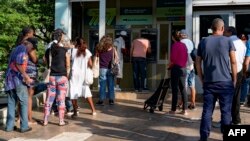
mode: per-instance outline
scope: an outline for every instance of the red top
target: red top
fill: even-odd
[[[171,49],[170,60],[172,65],[177,65],[183,68],[186,67],[188,56],[187,49],[184,43],[179,42],[175,42],[172,46]]]

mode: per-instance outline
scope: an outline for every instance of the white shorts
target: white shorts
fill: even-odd
[[[117,76],[115,77],[119,78],[123,78],[123,60],[120,60],[119,65],[119,72]]]

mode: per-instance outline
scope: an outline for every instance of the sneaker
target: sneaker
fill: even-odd
[[[240,102],[240,106],[242,107],[246,104],[244,102]]]
[[[115,91],[121,91],[121,88],[117,87],[116,86]]]
[[[53,111],[52,110],[51,115],[58,116],[59,114],[59,112],[57,111]]]
[[[114,101],[113,100],[109,100],[109,105],[114,105]]]
[[[66,114],[69,116],[73,115],[74,113],[72,109],[70,112],[69,110]]]
[[[104,106],[104,105],[103,101],[101,101],[99,100],[96,104],[96,105],[103,106]]]

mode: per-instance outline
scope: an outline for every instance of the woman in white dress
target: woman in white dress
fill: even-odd
[[[89,85],[86,85],[85,83],[86,71],[88,67],[91,68],[92,68],[92,58],[91,60],[92,53],[87,49],[87,45],[86,41],[82,38],[77,38],[76,41],[76,48],[72,48],[69,52],[72,53],[71,56],[73,61],[72,62],[72,74],[69,82],[69,96],[72,101],[73,106],[74,110],[74,115],[73,113],[72,117],[76,117],[77,115],[77,110],[78,106],[77,105],[77,101],[78,97],[82,97],[87,99],[88,103],[89,103],[92,110],[92,115],[96,115],[96,113],[92,98],[91,89],[90,91]]]

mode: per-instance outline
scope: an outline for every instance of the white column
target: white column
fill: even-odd
[[[193,12],[192,14],[193,10],[193,7],[192,0],[186,0],[186,12],[185,23],[186,27],[185,27],[187,32],[189,36],[189,38],[190,38],[194,37],[192,36],[193,30],[193,20],[192,16]]]
[[[100,0],[99,5],[99,40],[105,35],[106,21],[106,16],[105,18],[106,14],[106,0]]]
[[[71,32],[71,20],[69,4],[70,2],[67,0],[56,0],[55,3],[55,30],[56,28],[60,28],[62,29],[66,32],[69,37],[71,36],[71,33],[68,32]]]

